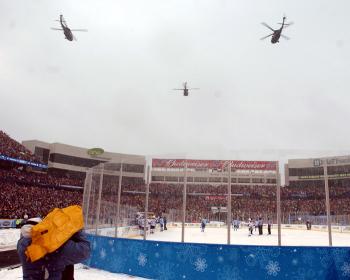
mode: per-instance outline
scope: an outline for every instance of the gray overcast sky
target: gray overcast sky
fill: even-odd
[[[270,0],[196,0],[165,0],[78,1],[0,0],[0,128],[18,140],[35,139],[51,142],[58,142],[87,147],[101,147],[109,151],[140,154],[194,154],[204,158],[226,155],[245,157],[240,151],[249,151],[249,158],[274,158],[277,151],[332,151],[349,150],[349,121],[350,43],[349,20],[350,2],[346,0],[331,1],[327,0],[292,1]],[[295,23],[284,32],[292,39],[272,46],[269,40],[259,41],[270,32],[260,24],[263,20],[276,29],[284,13]],[[76,32],[77,42],[66,41],[60,31],[52,31],[49,27],[59,27],[58,16],[63,14],[70,28],[87,28],[89,33]],[[186,98],[171,88],[181,87],[183,81],[188,81],[190,86],[201,88]]]

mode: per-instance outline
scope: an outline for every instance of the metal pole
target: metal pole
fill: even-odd
[[[278,246],[281,246],[281,209],[280,186],[280,180],[279,167],[279,163],[277,160],[276,165],[276,175],[277,193],[277,214],[278,232]]]
[[[88,228],[89,207],[90,202],[91,184],[91,179],[92,175],[91,174],[91,170],[86,171],[86,175],[84,187],[84,193],[83,202],[85,213],[84,212],[85,218],[85,223],[84,227],[87,228]]]
[[[328,232],[329,242],[329,246],[332,246],[332,234],[331,227],[330,208],[330,203],[329,192],[328,179],[327,160],[325,160],[325,163],[323,167],[324,171],[325,192],[326,194],[326,206],[327,218]]]
[[[147,169],[146,186],[146,198],[145,205],[144,222],[144,234],[143,239],[146,240],[147,230],[147,225],[148,209],[149,197],[149,193],[150,175],[150,166],[148,166]]]
[[[96,223],[95,230],[95,234],[98,235],[98,228],[100,212],[101,202],[101,195],[102,191],[103,177],[104,165],[102,162],[101,166],[101,170],[99,186],[98,204],[97,206]]]
[[[231,244],[230,240],[231,228],[231,223],[232,219],[231,212],[231,199],[232,201],[231,192],[231,161],[229,161],[228,172],[228,196],[227,219],[227,227],[228,225],[227,232],[227,244],[229,245]]]
[[[186,210],[186,205],[187,187],[187,160],[185,160],[184,175],[184,179],[183,196],[183,210],[182,225],[182,229],[181,242],[184,242],[185,228]]]
[[[115,237],[118,237],[118,225],[120,221],[120,205],[121,197],[122,181],[122,177],[123,169],[122,171],[123,162],[121,162],[119,176],[118,192],[117,205],[117,216],[115,228]]]

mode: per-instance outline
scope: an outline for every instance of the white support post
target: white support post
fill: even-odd
[[[326,208],[327,218],[328,232],[329,242],[329,246],[332,246],[332,231],[331,226],[330,207],[330,201],[329,194],[328,175],[327,164],[327,160],[323,161],[325,162],[323,166],[324,172],[325,193],[326,195]]]
[[[115,229],[115,237],[118,237],[118,226],[120,222],[120,208],[121,196],[122,186],[123,168],[123,162],[121,161],[119,176],[118,189],[117,207],[117,213]]]
[[[186,206],[187,188],[187,160],[185,160],[184,173],[184,178],[183,195],[183,212],[182,223],[182,227],[181,242],[184,242],[185,229],[186,211]]]
[[[95,234],[96,235],[98,235],[99,215],[100,216],[101,198],[103,183],[104,165],[105,164],[101,163],[101,170],[99,186],[99,190],[98,201],[96,217]]]
[[[147,230],[147,225],[148,209],[149,197],[149,193],[150,175],[150,166],[147,167],[146,188],[146,196],[145,205],[144,222],[144,234],[143,239],[146,240]]]
[[[88,226],[89,211],[90,201],[91,188],[92,176],[92,171],[90,170],[89,169],[86,173],[85,181],[84,186],[83,204],[84,208],[84,216],[85,220],[84,227],[87,228]]]
[[[231,243],[230,239],[231,233],[231,224],[232,220],[231,209],[231,203],[232,199],[231,192],[231,161],[229,161],[228,168],[228,196],[227,215],[227,244],[230,245]]]
[[[276,165],[276,176],[277,194],[277,214],[278,232],[278,246],[281,246],[281,193],[280,189],[281,187],[281,183],[279,169],[279,163],[277,160]]]

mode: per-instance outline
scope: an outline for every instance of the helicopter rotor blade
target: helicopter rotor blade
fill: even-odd
[[[88,32],[88,30],[86,29],[70,29],[71,31],[75,31]]]
[[[290,38],[282,34],[281,33],[281,37],[287,40],[290,40]]]
[[[261,23],[261,24],[269,29],[274,32],[275,30],[268,25],[264,22]]]
[[[291,23],[286,23],[282,26],[284,26],[284,28],[286,28],[294,24],[294,22],[289,22]],[[281,25],[283,24],[281,23],[277,23]]]
[[[188,90],[199,90],[201,88],[188,88]]]
[[[275,33],[272,33],[268,35],[261,38],[259,39],[262,40],[263,40],[273,35]]]
[[[174,88],[173,90],[185,90],[183,89],[178,89]]]
[[[52,27],[49,29],[62,31],[64,29],[56,28],[52,28]]]

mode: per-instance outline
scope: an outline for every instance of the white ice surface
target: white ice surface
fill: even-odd
[[[20,236],[20,230],[18,229],[0,229],[0,251],[5,250],[12,249],[16,248],[16,245],[18,240]]]
[[[123,274],[117,274],[91,268],[85,269],[83,265],[75,265],[75,267],[74,278],[78,280],[134,280],[139,280],[144,279],[146,278],[141,278],[133,276],[131,276]],[[10,270],[0,270],[0,279],[13,280],[23,279],[22,278],[22,269],[21,267]]]
[[[291,246],[328,246],[329,242],[328,237],[328,232],[312,230],[311,231],[294,229],[282,229],[281,240],[282,245]],[[231,230],[231,244],[244,245],[278,245],[278,239],[277,228],[272,228],[272,235],[267,235],[267,231],[265,229],[262,236],[258,235],[258,231],[253,231],[253,235],[249,237],[247,228],[242,228],[237,231]],[[204,243],[210,243],[227,244],[227,228],[207,228],[202,233],[199,227],[197,228],[185,228],[185,242]],[[181,228],[173,228],[162,232],[157,231],[155,234],[147,234],[147,240],[170,241],[174,241],[181,242]],[[332,234],[333,246],[343,246],[350,247],[350,233],[343,233],[333,232]]]

